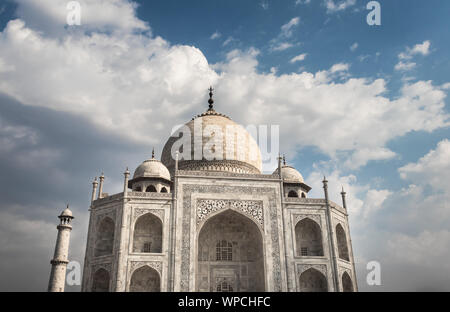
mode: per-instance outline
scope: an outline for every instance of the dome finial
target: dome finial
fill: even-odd
[[[283,165],[286,166],[286,159],[284,153],[283,156]]]
[[[211,85],[209,89],[209,97],[210,97],[208,101],[209,105],[209,107],[208,111],[210,111],[214,110],[213,107],[214,100],[212,99],[213,95],[213,92],[214,90]]]
[[[152,153],[152,159],[156,158],[155,157],[155,151],[153,146]]]

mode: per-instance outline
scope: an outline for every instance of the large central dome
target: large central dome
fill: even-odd
[[[175,154],[178,150],[180,154],[179,161],[179,170],[193,170],[224,171],[242,173],[261,173],[262,165],[260,150],[255,140],[246,129],[233,121],[228,117],[213,110],[212,89],[210,89],[209,109],[204,113],[194,118],[179,129],[170,137],[163,148],[161,160],[164,165],[173,173],[175,162]]]

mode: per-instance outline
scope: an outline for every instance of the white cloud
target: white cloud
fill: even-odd
[[[401,61],[395,65],[394,69],[397,71],[407,71],[411,70],[415,68],[417,64],[413,62],[403,62]]]
[[[413,236],[402,234],[395,234],[388,242],[388,246],[389,250],[396,259],[401,262],[414,264],[427,267],[434,267],[439,263],[443,265],[439,267],[447,274],[450,270],[450,262],[444,260],[450,258],[450,249],[447,247],[450,246],[450,232],[447,230],[430,231],[426,230],[418,234]]]
[[[304,4],[308,4],[311,3],[311,0],[296,0],[295,3],[296,7],[298,5]]]
[[[397,155],[396,153],[386,148],[372,148],[374,149],[366,148],[362,148],[355,151],[351,156],[345,163],[344,165],[348,168],[352,169],[356,169],[366,165],[369,160],[386,160],[391,159]]]
[[[282,43],[278,43],[270,48],[272,49],[270,50],[275,51],[283,51],[288,49],[294,46],[292,43],[286,42],[280,42]]]
[[[221,33],[217,31],[213,33],[210,37],[211,40],[213,40],[221,37]]]
[[[269,5],[268,1],[264,1],[264,0],[260,3],[260,5],[264,10],[268,10],[269,6]]]
[[[419,54],[425,56],[429,54],[430,53],[431,41],[427,40],[420,44],[417,44],[413,47],[411,48],[407,47],[405,52],[403,52],[398,55],[399,59],[411,59],[414,55],[418,55]]]
[[[359,44],[355,42],[355,43],[350,46],[350,50],[353,52],[357,49],[359,45],[357,45]]]
[[[333,13],[337,12],[342,11],[356,4],[356,0],[345,0],[337,1],[337,2],[334,0],[323,0],[325,1],[325,5],[327,9],[327,13]]]
[[[447,191],[448,187],[445,181],[450,181],[450,141],[446,139],[438,143],[437,148],[429,152],[416,163],[411,163],[399,168],[400,178],[424,185],[429,185],[437,190]]]
[[[236,41],[236,39],[235,39],[231,36],[230,36],[223,42],[222,46],[223,44],[224,47],[228,45],[234,41]]]
[[[305,60],[305,59],[307,55],[308,54],[304,53],[299,55],[298,55],[294,57],[290,60],[291,63],[295,63],[296,62]]]
[[[413,47],[411,48],[407,47],[405,52],[401,52],[398,56],[399,62],[395,65],[395,70],[400,71],[407,71],[411,70],[416,67],[417,63],[410,61],[414,56],[419,54],[425,56],[429,54],[430,52],[431,43],[428,39],[427,41],[425,41],[421,44],[417,44]]]
[[[386,81],[352,77],[349,71],[349,64],[341,63],[335,64],[329,69],[316,72],[289,73],[280,75],[275,72],[258,73],[258,50],[232,50],[224,62],[211,65],[200,50],[191,46],[171,45],[160,37],[130,33],[126,35],[94,33],[87,35],[68,33],[59,38],[46,37],[28,26],[21,20],[13,20],[0,34],[0,58],[15,70],[0,72],[0,91],[27,105],[44,107],[81,116],[101,129],[121,137],[157,147],[163,144],[172,126],[185,121],[204,109],[207,95],[205,89],[210,85],[215,85],[217,110],[238,118],[244,124],[281,124],[281,143],[293,151],[305,146],[313,146],[331,157],[337,157],[338,152],[344,152],[355,161],[353,167],[362,166],[371,160],[387,159],[393,155],[384,147],[389,140],[412,131],[432,131],[449,124],[447,115],[444,110],[446,93],[443,88],[434,86],[431,81],[404,85],[398,98],[392,99],[386,96]],[[294,20],[286,24],[288,30],[299,22]],[[278,48],[290,48],[290,44]]]
[[[348,71],[349,69],[349,64],[341,63],[337,63],[339,64],[335,64],[330,68],[331,73],[334,73],[344,71]]]
[[[292,36],[292,32],[294,27],[298,25],[300,21],[300,18],[298,17],[294,17],[296,18],[293,18],[287,23],[281,26],[281,35],[284,37],[288,38]]]
[[[125,0],[79,0],[81,7],[81,25],[80,29],[84,31],[106,31],[123,32],[128,33],[134,31],[146,31],[150,29],[147,23],[136,17],[136,10],[138,5],[134,2]],[[17,14],[21,19],[26,20],[29,25],[34,29],[40,30],[47,34],[61,34],[66,33],[65,27],[67,23],[67,7],[68,1],[64,0],[15,0],[18,4]],[[76,26],[73,30],[79,30]]]

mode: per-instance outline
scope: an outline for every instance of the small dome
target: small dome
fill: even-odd
[[[292,167],[287,165],[285,165],[281,167],[281,175],[283,179],[287,182],[300,183],[304,183],[304,181],[303,177],[300,173],[299,171]],[[278,167],[274,172],[274,174],[278,174]]]
[[[70,210],[68,206],[67,207],[61,214],[60,217],[73,217],[73,214],[71,210]]]
[[[161,178],[170,181],[171,177],[169,171],[159,160],[152,158],[153,159],[146,160],[135,170],[134,174],[133,179],[140,178]]]

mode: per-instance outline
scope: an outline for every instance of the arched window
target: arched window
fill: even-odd
[[[233,292],[233,288],[227,281],[223,281],[218,283],[216,288],[217,292]]]
[[[110,281],[109,273],[108,271],[102,268],[100,268],[94,273],[93,278],[92,287],[91,291],[94,292],[108,292],[109,290],[109,279]]]
[[[320,272],[314,268],[310,268],[304,272],[300,275],[300,291],[303,292],[327,292],[328,290],[326,277]]]
[[[340,223],[336,227],[336,235],[337,239],[338,249],[339,258],[344,260],[349,261],[349,254],[348,250],[346,234]]]
[[[143,266],[133,272],[131,279],[130,286],[130,292],[160,292],[160,277],[158,272],[154,269],[147,266]]]
[[[216,243],[216,261],[232,261],[232,244],[226,241],[227,240],[223,240]]]
[[[157,192],[156,188],[154,187],[156,186],[151,185],[146,188],[146,192]]]
[[[162,223],[160,219],[154,215],[150,213],[140,216],[137,220],[135,224],[133,238],[133,252],[148,253],[162,253]]]
[[[343,292],[353,292],[353,284],[351,279],[348,273],[346,272],[344,272],[342,276],[342,284]]]
[[[225,280],[232,288],[234,292],[263,292],[265,288],[263,238],[260,230],[255,221],[249,217],[233,210],[228,209],[210,217],[203,225],[198,235],[197,253],[196,290],[202,292],[217,291],[218,284]],[[220,289],[226,289],[224,284]]]
[[[305,193],[302,192],[301,196],[302,198],[306,198],[306,197]]]
[[[290,192],[289,190],[288,197],[294,198],[298,198],[298,193],[295,191],[291,190]]]
[[[137,192],[142,192],[142,190],[141,186],[137,186],[134,191]]]
[[[297,223],[295,229],[297,253],[298,256],[323,256],[322,236],[320,226],[314,221],[308,218],[306,218]]]
[[[114,226],[115,228],[114,221],[110,218],[106,216],[100,223],[97,227],[97,231],[96,235],[94,255],[97,257],[100,256],[108,255],[112,254],[113,249],[114,237]]]
[[[168,193],[167,189],[165,188],[167,187],[162,187],[161,192],[162,193]]]

